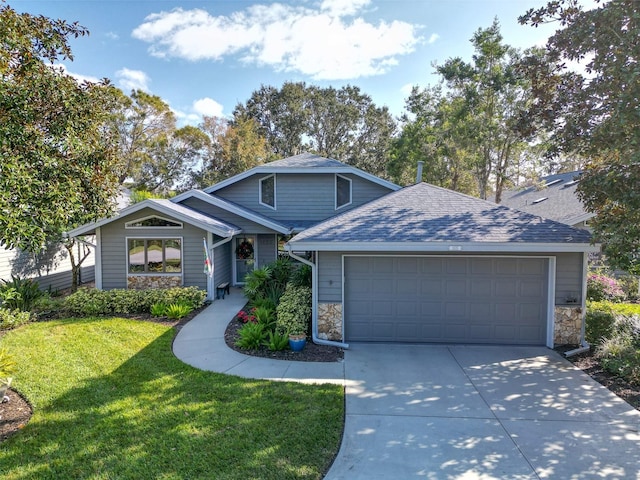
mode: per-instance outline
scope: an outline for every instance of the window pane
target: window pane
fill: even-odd
[[[181,272],[181,251],[180,240],[165,240],[165,271],[170,273]]]
[[[351,203],[351,191],[350,180],[336,175],[336,205],[338,208],[345,205]]]
[[[162,240],[147,240],[147,272],[159,273],[163,272],[163,249]]]
[[[145,271],[145,255],[144,240],[140,240],[130,239],[128,242],[129,266],[129,273],[139,273]]]
[[[261,180],[261,201],[262,203],[275,208],[275,176],[271,176]]]

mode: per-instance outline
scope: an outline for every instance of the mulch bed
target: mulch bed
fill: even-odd
[[[335,362],[340,361],[344,358],[343,349],[336,347],[316,344],[308,340],[303,350],[299,352],[294,352],[290,350],[275,351],[271,351],[264,347],[257,350],[248,350],[237,347],[235,343],[239,338],[238,332],[244,324],[235,317],[228,325],[225,334],[225,341],[228,347],[243,354],[266,358],[282,360],[291,360],[309,362]]]

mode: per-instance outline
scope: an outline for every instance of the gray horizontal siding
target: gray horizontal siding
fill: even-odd
[[[248,234],[263,233],[273,233],[273,230],[240,216],[229,212],[225,210],[205,202],[199,199],[191,197],[180,203],[181,204],[198,211],[216,218],[224,222],[228,222],[241,228],[243,232]]]
[[[207,232],[187,224],[181,229],[144,228],[130,229],[125,229],[125,223],[135,219],[157,214],[151,209],[147,208],[121,218],[106,225],[101,228],[102,280],[102,287],[106,290],[117,288],[127,288],[127,238],[183,238],[183,286],[196,286],[206,290],[206,277],[204,273],[203,253],[203,238],[206,238]],[[176,221],[180,221],[169,216],[163,214],[160,216]]]
[[[342,175],[352,181],[352,202],[350,206],[335,210],[335,174],[276,174],[276,210],[260,204],[259,199],[259,181],[267,175],[254,175],[218,191],[215,194],[281,222],[285,222],[293,220],[319,221],[364,204],[390,192],[387,188],[354,175]]]
[[[580,303],[582,296],[582,253],[534,254],[525,255],[528,256],[556,256],[556,278],[555,305],[561,305],[566,304],[566,297],[575,295]],[[342,301],[342,258],[343,252],[318,252],[318,302],[323,303],[338,303]],[[362,255],[380,255],[382,252],[361,252]],[[414,253],[423,257],[424,253]],[[505,255],[510,256],[517,255],[515,254]],[[409,252],[403,255],[410,255]]]
[[[258,268],[260,268],[275,261],[277,257],[277,236],[274,234],[262,234],[257,237],[258,248],[257,249],[258,256],[257,263]]]
[[[222,283],[228,282],[229,283],[233,283],[232,278],[232,271],[231,248],[232,242],[228,242],[214,249],[214,287]]]

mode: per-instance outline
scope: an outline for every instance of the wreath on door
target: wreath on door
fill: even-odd
[[[236,254],[237,258],[242,259],[248,259],[253,258],[254,253],[254,249],[252,243],[245,239],[237,246],[236,250]]]

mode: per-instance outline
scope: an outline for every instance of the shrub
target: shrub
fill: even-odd
[[[626,296],[618,284],[617,280],[602,273],[590,272],[587,277],[587,299],[594,301],[602,301],[606,300],[611,301],[620,301]]]
[[[5,348],[0,349],[0,379],[5,379],[11,376],[15,371],[16,363],[14,356],[10,354]]]
[[[312,293],[311,288],[305,287],[301,287],[289,284],[276,310],[276,332],[280,334],[307,334],[311,323],[312,307]]]
[[[245,349],[258,349],[263,343],[267,336],[264,330],[264,326],[258,323],[248,322],[238,331],[239,338],[236,342],[236,346]]]
[[[31,313],[19,310],[12,310],[4,308],[0,308],[0,330],[6,330],[14,328],[27,323],[31,321],[32,317]]]
[[[600,359],[603,368],[612,373],[623,377],[628,381],[636,384],[640,384],[640,316],[635,315],[631,316],[617,315],[611,329],[611,336],[604,339],[596,349],[596,357]]]
[[[118,289],[104,291],[93,289],[80,289],[65,299],[64,307],[70,315],[81,316],[150,313],[152,306],[159,303],[188,305],[191,310],[202,307],[206,297],[206,292],[196,287],[175,287],[168,289],[130,290]]]
[[[257,298],[263,298],[266,285],[271,281],[271,270],[269,266],[264,266],[264,267],[256,269],[248,273],[245,277],[245,285],[243,289],[245,296],[251,301]]]
[[[276,332],[272,331],[267,331],[267,338],[263,341],[263,345],[267,347],[271,351],[281,351],[287,348],[289,344],[288,341],[288,335],[281,335]]]
[[[310,266],[305,264],[303,264],[294,271],[291,277],[291,283],[297,286],[303,286],[311,288],[312,286],[312,270]]]
[[[245,323],[256,323],[256,321],[255,317],[253,313],[249,314],[243,310],[240,310],[236,316],[236,317],[240,322]],[[253,312],[253,309],[250,311]]]
[[[151,315],[158,317],[166,315],[165,314],[167,306],[165,303],[161,302],[157,302],[152,305],[150,311]]]
[[[189,304],[185,303],[173,303],[166,306],[165,310],[165,314],[168,318],[173,319],[178,319],[182,318],[190,313],[193,309]]]
[[[45,294],[40,290],[38,282],[31,279],[25,279],[12,275],[11,281],[2,280],[0,287],[0,303],[4,308],[8,308],[13,310],[17,309],[23,311],[29,311],[32,309],[34,302]]]
[[[263,325],[266,331],[273,331],[275,327],[276,315],[275,309],[272,309],[264,307],[253,308],[253,315],[258,323]]]
[[[603,338],[610,336],[615,318],[612,308],[611,302],[588,302],[585,323],[585,339],[590,343],[594,345],[600,343]]]
[[[631,301],[635,301],[640,300],[638,277],[631,275],[624,275],[618,279],[618,283],[625,295],[626,300]]]

